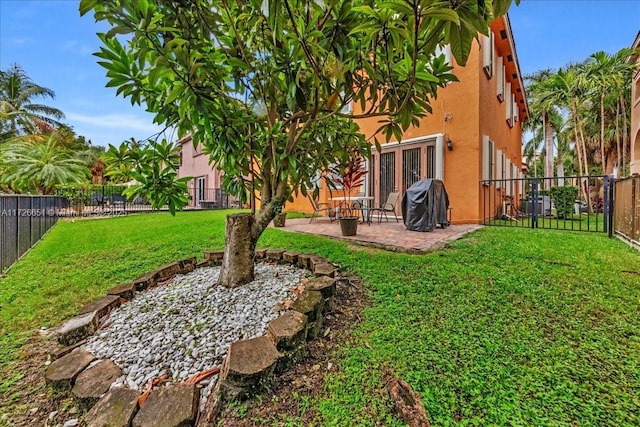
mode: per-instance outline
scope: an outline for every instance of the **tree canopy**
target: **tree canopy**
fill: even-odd
[[[598,51],[581,63],[567,65],[556,70],[545,70],[527,78],[532,115],[531,126],[540,133],[539,126],[543,121],[549,129],[544,132],[549,136],[560,136],[555,152],[558,165],[562,164],[562,153],[567,154],[569,141],[574,147],[576,165],[573,169],[583,176],[592,172],[611,174],[616,165],[622,176],[629,172],[628,161],[629,157],[631,89],[632,73],[639,68],[636,64],[627,62],[627,58],[634,52],[630,49],[624,48],[613,54]],[[553,175],[552,171],[545,174]]]
[[[457,62],[463,66],[479,33],[487,34],[490,21],[506,12],[512,0],[398,0],[388,1],[360,0],[80,0],[81,15],[93,10],[96,20],[109,22],[112,29],[99,35],[103,45],[97,55],[107,71],[108,84],[136,104],[145,104],[157,123],[177,127],[180,136],[191,133],[195,143],[201,143],[214,164],[225,173],[225,189],[235,195],[259,194],[260,208],[250,229],[252,245],[293,193],[309,191],[317,186],[317,173],[349,158],[354,151],[367,156],[372,145],[364,139],[354,119],[379,116],[381,136],[400,140],[404,130],[431,111],[430,103],[439,89],[456,79],[442,55],[435,57],[436,47],[448,44]]]

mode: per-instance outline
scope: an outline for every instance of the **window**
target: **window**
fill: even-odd
[[[503,62],[503,58],[498,56],[496,65],[497,79],[497,96],[501,103],[504,101],[505,87],[505,68]]]
[[[514,177],[515,179],[514,167],[512,163],[509,159],[506,159],[506,179],[510,181],[506,181],[506,194],[511,197],[514,193]]]
[[[205,201],[205,177],[203,176],[201,177],[197,177],[195,181],[196,189],[196,195],[198,203],[199,205],[204,199]]]
[[[508,124],[511,128],[513,125],[513,96],[511,92],[511,83],[506,83],[505,94],[505,100],[508,102],[505,102],[505,117]]]
[[[513,121],[514,123],[518,121],[519,117],[519,110],[518,105],[516,100],[515,95],[511,95],[513,96],[512,100],[513,104],[512,110],[513,116]]]
[[[493,33],[489,29],[489,36],[482,36],[483,65],[483,69],[487,75],[488,78],[491,79],[494,73],[494,63],[493,59],[494,55],[494,38]]]
[[[435,145],[428,145],[426,148],[426,178],[435,179],[436,177],[436,166]]]
[[[402,150],[402,190],[403,192],[412,185],[421,179],[421,161],[420,157],[421,153],[421,147],[413,148]]]
[[[487,181],[494,179],[495,161],[494,154],[494,143],[490,140],[488,136],[483,135],[482,146],[482,175],[483,185],[490,185],[491,183]]]
[[[504,153],[500,150],[496,150],[496,179],[501,180],[505,179],[505,158]],[[504,182],[499,180],[496,184],[496,188],[503,188]]]

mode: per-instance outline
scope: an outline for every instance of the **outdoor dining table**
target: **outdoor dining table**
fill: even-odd
[[[357,195],[348,197],[346,196],[333,197],[329,199],[333,202],[339,217],[340,207],[341,203],[347,201],[361,201],[363,208],[363,222],[371,223],[370,215],[371,203],[375,198],[372,196],[366,196]],[[365,209],[367,211],[366,220],[364,217],[364,213]]]

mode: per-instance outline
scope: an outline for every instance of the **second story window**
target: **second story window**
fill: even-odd
[[[482,42],[483,64],[483,69],[489,79],[493,78],[494,70],[494,38],[493,33],[489,30],[489,36],[482,36]]]
[[[502,102],[504,101],[505,87],[505,68],[503,62],[503,58],[498,56],[496,63],[496,68],[497,82],[496,80],[497,87],[496,92],[498,99]]]

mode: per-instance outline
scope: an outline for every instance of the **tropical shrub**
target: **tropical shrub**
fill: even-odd
[[[566,218],[571,216],[573,212],[575,202],[578,195],[578,187],[574,186],[556,186],[551,188],[550,193],[553,202],[556,209],[558,219],[559,218]]]

